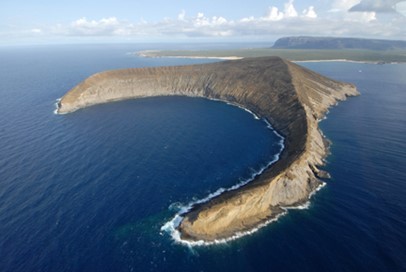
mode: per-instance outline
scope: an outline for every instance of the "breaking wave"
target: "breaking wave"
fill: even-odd
[[[281,207],[283,211],[274,217],[267,220],[261,223],[257,226],[249,230],[235,233],[235,234],[229,237],[220,239],[216,239],[212,241],[206,241],[202,240],[194,241],[186,240],[181,238],[180,233],[177,229],[183,218],[182,215],[187,212],[196,204],[202,202],[192,202],[186,205],[181,207],[177,214],[169,221],[164,224],[161,228],[161,234],[164,232],[168,233],[175,242],[179,244],[191,247],[196,246],[206,246],[224,244],[238,239],[245,236],[251,235],[273,222],[276,222],[281,217],[287,214],[289,210],[297,209],[299,210],[308,209],[310,206],[310,200],[313,195],[324,187],[327,184],[323,181],[314,191],[310,193],[307,201],[301,204],[293,206]]]
[[[56,99],[56,100],[54,104],[55,106],[54,114],[58,115],[59,113],[58,114],[59,107],[59,103],[61,100],[61,98],[60,98]]]
[[[268,168],[277,161],[279,160],[281,152],[284,150],[284,137],[276,131],[266,119],[261,119],[267,124],[267,128],[277,135],[279,139],[278,145],[280,146],[279,152],[273,156],[272,160],[262,167],[257,171],[253,172],[249,178],[242,180],[236,184],[228,188],[221,188],[201,199],[190,202],[186,205],[182,205],[178,202],[171,204],[169,208],[171,210],[177,209],[177,212],[173,218],[161,227],[161,234],[164,232],[169,234],[175,242],[185,245],[192,246],[197,246],[217,244],[225,243],[253,233],[272,222],[277,221],[279,217],[286,213],[288,208],[284,208],[284,212],[280,213],[275,217],[268,220],[262,223],[256,227],[250,230],[242,232],[238,232],[232,236],[224,239],[220,239],[208,242],[206,241],[190,241],[181,239],[180,234],[177,228],[183,219],[182,215],[190,211],[193,206],[207,202],[227,191],[235,190],[245,185],[253,180],[264,172]],[[235,103],[225,102],[228,104],[241,108],[253,115],[255,119],[259,120],[260,118],[253,112]],[[226,102],[216,99],[210,99],[212,100]]]

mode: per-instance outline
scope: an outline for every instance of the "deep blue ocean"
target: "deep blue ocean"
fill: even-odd
[[[382,65],[332,62],[300,64],[331,77],[356,84],[362,95],[339,104],[320,125],[325,135],[333,142],[326,169],[332,176],[325,187],[314,196],[308,209],[291,211],[285,216],[250,236],[221,245],[190,248],[176,243],[161,228],[183,206],[204,197],[220,188],[228,188],[248,178],[268,163],[279,150],[278,138],[263,120],[258,120],[242,109],[219,102],[203,99],[179,97],[160,97],[118,102],[90,107],[68,115],[54,115],[55,101],[71,88],[93,73],[109,69],[201,63],[210,61],[166,58],[141,58],[129,53],[139,50],[161,48],[157,45],[82,45],[68,46],[42,46],[0,47],[0,271],[289,271],[406,271],[406,64]]]

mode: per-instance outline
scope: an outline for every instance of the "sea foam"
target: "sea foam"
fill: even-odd
[[[190,210],[196,202],[192,202],[182,207],[180,211],[169,221],[164,224],[161,228],[161,235],[163,232],[168,233],[175,242],[176,243],[190,247],[199,246],[208,246],[224,244],[255,233],[264,227],[270,224],[279,220],[283,216],[287,214],[289,210],[299,210],[308,209],[310,206],[310,200],[313,195],[324,187],[327,184],[323,181],[314,191],[309,194],[309,198],[305,203],[293,206],[281,207],[283,211],[272,218],[261,223],[257,226],[249,230],[238,232],[233,235],[229,237],[220,239],[216,239],[212,241],[205,241],[203,240],[193,241],[182,239],[179,230],[177,229],[181,222],[183,218],[182,214],[183,214]]]
[[[55,106],[55,110],[52,112],[57,115],[58,114],[60,113],[58,113],[59,107],[59,103],[61,100],[61,98],[57,98],[59,99],[56,99],[54,104]]]
[[[209,201],[213,198],[218,196],[227,191],[235,190],[247,184],[260,175],[280,158],[280,155],[284,149],[284,137],[273,128],[267,119],[263,118],[262,120],[267,124],[267,128],[277,135],[279,139],[278,144],[280,148],[279,152],[273,156],[271,161],[257,171],[253,172],[249,178],[242,180],[236,184],[228,188],[218,188],[216,191],[201,199],[194,201],[182,206],[178,206],[180,203],[176,203],[179,209],[175,216],[161,227],[161,234],[168,233],[175,242],[183,245],[192,246],[201,246],[219,244],[227,243],[227,242],[235,240],[244,236],[252,234],[267,225],[278,220],[282,215],[286,214],[288,209],[291,209],[295,207],[283,208],[285,212],[283,212],[252,229],[245,231],[236,233],[230,237],[222,239],[217,239],[213,241],[192,241],[181,239],[180,233],[177,229],[183,218],[184,214],[191,210],[192,207],[197,204],[201,204]],[[225,102],[230,105],[239,107],[239,108],[243,109],[253,115],[255,119],[260,120],[259,116],[250,110],[238,104],[228,102],[217,99],[209,99],[211,100]],[[173,209],[174,205],[170,205],[170,209]]]

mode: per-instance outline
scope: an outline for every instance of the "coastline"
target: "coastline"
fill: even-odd
[[[226,244],[236,240],[253,234],[272,223],[277,222],[282,216],[286,215],[291,210],[298,210],[309,209],[311,202],[311,198],[319,191],[328,184],[322,181],[319,186],[314,189],[309,195],[308,199],[302,203],[298,203],[295,205],[283,207],[285,206],[280,207],[280,212],[274,215],[267,219],[265,219],[256,226],[250,229],[243,231],[237,232],[231,236],[225,238],[215,239],[211,241],[201,240],[193,240],[183,239],[181,233],[178,228],[180,224],[183,219],[182,215],[186,213],[192,209],[193,205],[199,204],[200,200],[193,202],[189,203],[180,209],[171,220],[168,221],[160,228],[161,234],[164,232],[170,235],[170,236],[176,243],[187,246],[191,247],[196,246],[209,246],[222,244]]]
[[[322,62],[345,62],[354,63],[371,64],[381,65],[386,64],[400,64],[400,62],[390,62],[372,61],[362,61],[346,59],[329,59],[325,60],[290,60],[295,63],[310,62],[317,62],[315,63]]]
[[[223,244],[243,237],[254,233],[273,222],[277,221],[279,218],[287,213],[289,209],[307,209],[310,203],[308,200],[304,205],[299,205],[296,207],[284,207],[282,213],[261,223],[256,227],[250,230],[243,232],[239,232],[232,236],[227,238],[219,239],[212,241],[206,241],[202,240],[196,241],[191,241],[186,239],[182,239],[181,234],[178,229],[179,225],[183,219],[183,215],[189,212],[195,205],[205,203],[225,192],[230,192],[244,186],[254,180],[258,176],[259,176],[268,168],[280,159],[280,156],[284,148],[284,137],[278,133],[266,119],[261,120],[266,123],[268,128],[280,138],[278,143],[281,148],[266,165],[262,167],[251,175],[248,179],[242,181],[228,188],[219,188],[214,192],[209,194],[205,197],[188,203],[188,204],[182,206],[176,214],[160,228],[161,234],[164,232],[170,235],[171,238],[177,243],[188,246],[205,246],[219,244]],[[212,99],[208,100],[218,101],[237,107],[246,111],[252,115],[257,120],[261,119],[256,114],[240,105],[234,104],[227,101]],[[314,194],[309,194],[309,201],[312,196]],[[322,187],[324,187],[325,183],[321,183]]]
[[[306,201],[290,206],[281,206],[280,212],[271,217],[260,222],[257,226],[245,231],[238,232],[231,236],[226,238],[216,239],[212,241],[183,239],[178,227],[183,219],[183,215],[188,213],[192,209],[194,205],[204,203],[217,196],[220,195],[226,191],[231,191],[239,188],[247,184],[252,181],[258,176],[267,168],[272,166],[279,158],[284,148],[284,139],[272,126],[266,119],[262,119],[274,133],[281,138],[280,145],[281,145],[281,149],[267,165],[256,172],[248,179],[227,189],[221,188],[210,194],[204,198],[184,204],[175,215],[160,228],[160,234],[166,233],[177,243],[188,247],[201,246],[208,246],[225,244],[255,233],[272,223],[277,222],[282,217],[288,214],[289,210],[298,210],[309,209],[311,204],[311,200],[313,196],[327,185],[327,183],[323,181],[312,191],[310,192]],[[326,157],[330,155],[330,143],[321,130],[320,131],[326,143]],[[219,101],[238,107],[247,111],[253,115],[255,119],[258,119],[257,115],[249,110],[239,105],[231,104],[228,101],[214,100]],[[327,119],[328,109],[322,119],[317,120],[318,123]],[[322,179],[330,179],[329,175]],[[338,101],[337,103],[333,106],[338,106]]]
[[[144,50],[138,52],[132,53],[138,56],[148,58],[169,58],[192,59],[202,59],[225,60],[238,60],[250,57],[238,56],[218,56],[212,55],[214,56],[190,55],[160,55],[161,50]],[[288,60],[294,63],[311,62],[346,62],[353,63],[374,64],[378,65],[389,64],[400,64],[406,62],[390,61],[381,61],[359,60],[355,60],[343,58],[344,59],[335,59],[337,58],[329,59],[314,59],[310,58],[303,60],[290,59]]]
[[[207,98],[224,101],[246,109],[258,117],[268,121],[277,132],[284,137],[284,148],[277,159],[272,160],[272,167],[267,166],[249,182],[238,184],[230,189],[220,189],[208,197],[176,215],[171,221],[181,240],[211,242],[230,239],[243,233],[250,233],[267,221],[278,217],[288,207],[294,207],[306,203],[322,183],[318,177],[318,167],[324,164],[324,158],[328,155],[327,146],[317,124],[324,116],[329,107],[334,105],[340,100],[358,93],[353,85],[339,82],[326,78],[300,66],[276,57],[255,58],[198,65],[170,67],[128,69],[103,72],[93,75],[67,93],[60,102],[58,113],[66,113],[97,104],[120,100],[154,96],[178,95]],[[273,78],[280,81],[269,81]]]
[[[134,54],[141,57],[148,58],[173,58],[192,59],[210,59],[229,60],[237,60],[242,59],[245,57],[233,56],[221,56],[223,57],[217,56],[201,56],[197,55],[193,56],[169,56],[171,55],[165,56],[154,55],[150,53],[159,53],[159,51],[157,50],[145,50],[143,51],[132,53]]]

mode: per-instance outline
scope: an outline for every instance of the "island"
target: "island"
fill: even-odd
[[[143,57],[161,57],[184,58],[206,58],[229,59],[239,59],[247,57],[254,57],[277,56],[293,61],[350,61],[380,64],[389,63],[406,63],[406,41],[351,38],[325,37],[294,36],[292,37],[284,37],[277,40],[272,47],[260,48],[246,48],[222,50],[145,50],[134,53]]]
[[[275,43],[272,48],[287,49],[314,49],[323,50],[346,49],[352,49],[373,50],[377,51],[400,50],[406,50],[406,41],[398,40],[367,39],[361,38],[353,38],[331,37],[324,37],[302,36],[293,36],[291,37],[285,37],[278,39]]]
[[[318,127],[318,123],[324,116],[329,108],[349,96],[354,96],[359,94],[354,85],[333,80],[279,57],[263,57],[259,58],[248,58],[196,65],[128,69],[107,71],[92,75],[65,94],[58,103],[57,113],[62,114],[69,113],[89,106],[114,101],[147,97],[175,95],[179,96],[200,97],[225,101],[245,108],[268,121],[278,133],[284,137],[284,148],[281,153],[279,160],[247,184],[234,190],[229,190],[205,202],[196,205],[182,215],[177,227],[182,239],[186,241],[204,241],[211,242],[221,239],[225,239],[250,230],[277,216],[283,212],[283,208],[307,202],[310,196],[322,183],[320,179],[324,172],[319,169],[328,153],[328,143]]]

